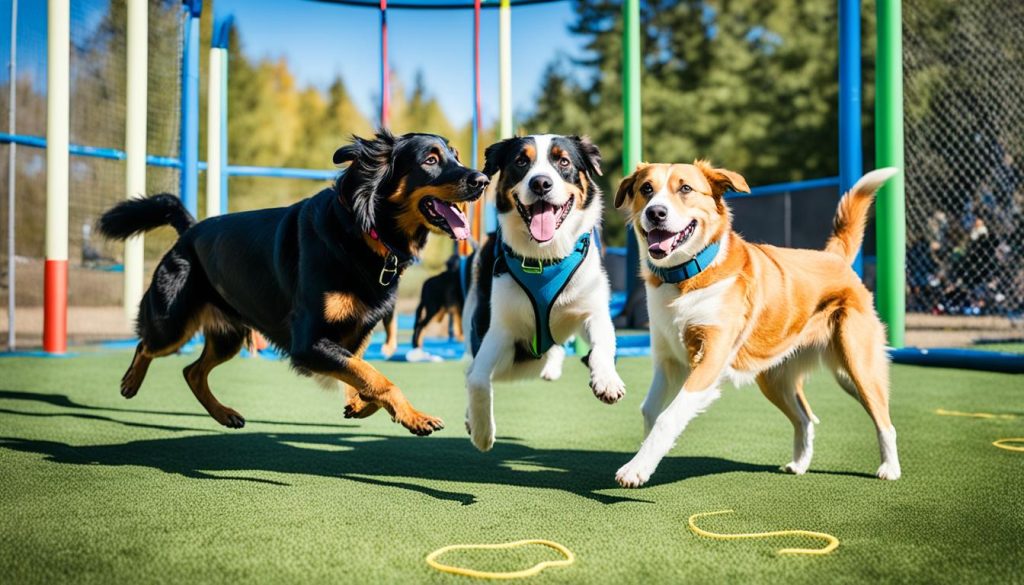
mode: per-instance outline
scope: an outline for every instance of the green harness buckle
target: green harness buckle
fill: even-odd
[[[521,265],[523,272],[530,274],[542,274],[544,268],[541,260],[536,258],[536,265],[527,265],[527,259],[523,257]]]

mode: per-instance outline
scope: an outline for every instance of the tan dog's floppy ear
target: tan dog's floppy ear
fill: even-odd
[[[621,208],[628,196],[632,196],[632,190],[634,186],[636,178],[636,172],[623,178],[618,187],[614,201],[615,208]]]
[[[705,176],[712,188],[712,193],[716,198],[722,196],[727,191],[731,190],[739,192],[750,193],[750,189],[745,179],[737,173],[723,168],[713,168],[711,164],[705,160],[698,160],[693,163]]]

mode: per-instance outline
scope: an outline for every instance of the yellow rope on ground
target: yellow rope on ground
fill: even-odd
[[[935,413],[939,415],[950,416],[959,416],[990,419],[1015,419],[1017,415],[1009,414],[970,413],[955,411],[950,411],[943,409],[936,409]],[[995,441],[991,444],[998,448],[1010,451],[1019,452],[1024,452],[1024,446],[1011,445],[1010,443],[1024,443],[1024,438],[1003,438]]]
[[[1024,452],[1024,446],[1012,445],[1007,443],[1024,443],[1024,438],[1003,438],[995,441],[991,444],[1001,449],[1018,452]]]
[[[978,412],[980,413],[973,413],[940,409],[935,409],[935,414],[946,416],[955,416],[979,418],[992,419],[1015,419],[1017,415],[1009,414],[997,414]]]
[[[776,553],[781,555],[787,554],[824,555],[836,549],[839,544],[839,539],[826,533],[803,530],[784,530],[756,533],[724,534],[713,533],[702,529],[696,526],[695,519],[708,516],[732,513],[734,510],[722,510],[713,512],[697,513],[689,517],[689,528],[696,534],[710,538],[726,540],[760,538],[784,536],[803,536],[822,539],[829,543],[823,548],[819,549],[789,548],[781,549]]]
[[[437,570],[453,574],[486,579],[513,579],[533,576],[550,567],[568,566],[575,562],[575,555],[563,545],[549,540],[533,539],[512,542],[495,544],[462,544],[445,546],[429,554],[425,559],[427,564]],[[442,564],[435,559],[440,556],[453,550],[500,549],[513,548],[532,544],[545,546],[555,550],[564,556],[564,559],[544,561],[524,570],[508,572],[490,572]]]

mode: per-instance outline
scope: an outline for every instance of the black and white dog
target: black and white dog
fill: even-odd
[[[591,371],[590,387],[599,399],[610,404],[619,401],[626,389],[615,368],[616,336],[609,312],[610,286],[592,235],[602,216],[602,195],[593,177],[600,174],[600,150],[586,139],[575,136],[536,135],[508,139],[486,148],[484,173],[490,177],[499,174],[494,191],[500,231],[489,236],[476,255],[462,321],[468,325],[466,337],[473,360],[467,372],[468,406],[466,424],[474,446],[485,452],[494,445],[495,431],[492,403],[492,380],[540,376],[548,381],[560,377],[565,354],[562,344],[578,333],[592,345],[589,356],[584,359]]]

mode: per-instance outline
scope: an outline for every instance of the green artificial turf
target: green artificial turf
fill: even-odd
[[[721,400],[692,424],[646,488],[625,491],[614,484],[614,471],[629,459],[641,438],[639,407],[650,377],[648,359],[624,359],[618,364],[630,392],[621,404],[606,407],[589,393],[584,368],[573,359],[561,381],[502,384],[497,389],[498,444],[490,454],[476,453],[463,430],[462,364],[380,364],[421,410],[444,417],[449,427],[429,438],[412,437],[381,414],[357,423],[341,418],[342,398],[292,374],[284,363],[239,358],[215,371],[211,382],[217,397],[249,418],[243,431],[222,429],[202,411],[180,377],[188,356],[156,360],[138,397],[127,402],[116,393],[129,353],[84,354],[70,359],[9,358],[0,360],[0,578],[3,583],[386,583],[467,583],[470,579],[437,573],[424,565],[423,556],[444,545],[544,538],[563,543],[579,556],[573,567],[547,570],[531,582],[588,583],[1020,582],[1024,576],[1022,487],[1024,455],[994,448],[993,439],[1024,436],[1023,378],[1006,375],[898,366],[893,368],[893,417],[898,431],[904,478],[894,483],[873,479],[879,455],[873,428],[860,406],[823,374],[813,377],[806,392],[820,420],[812,472],[797,478],[777,471],[791,457],[792,427],[754,388],[726,389]],[[824,557],[778,557],[774,551],[785,546],[821,546],[819,541],[797,538],[726,542],[696,537],[685,526],[690,514],[729,508],[736,514],[703,519],[701,527],[725,533],[797,528],[828,532],[842,540],[838,551]],[[451,553],[443,561],[511,571],[558,556],[545,548],[496,553]],[[935,409],[1013,414],[1018,418],[982,419],[937,416]]]

